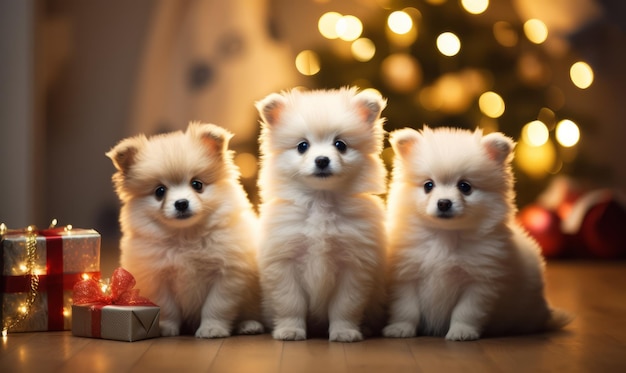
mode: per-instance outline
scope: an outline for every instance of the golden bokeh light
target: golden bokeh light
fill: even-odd
[[[549,138],[549,131],[546,125],[542,122],[538,120],[533,121],[528,123],[522,128],[522,141],[528,145],[532,147],[539,147],[543,145],[548,142]]]
[[[493,33],[495,38],[498,43],[505,47],[512,47],[517,45],[519,37],[517,32],[510,23],[503,21],[499,21],[494,24],[493,29]]]
[[[460,51],[461,45],[460,39],[452,32],[444,32],[438,36],[436,42],[438,50],[444,55],[450,57],[456,55]]]
[[[580,61],[573,64],[570,69],[570,77],[572,81],[577,87],[581,89],[585,89],[589,87],[593,83],[594,77],[594,73],[591,67],[585,62]]]
[[[520,141],[515,148],[515,163],[522,171],[531,177],[539,179],[544,177],[553,172],[557,164],[556,159],[556,151],[553,143],[549,141],[540,146],[531,146],[524,141]]]
[[[309,76],[317,74],[320,70],[320,63],[318,55],[314,51],[310,50],[303,50],[296,56],[295,63],[297,69],[300,73],[304,75]]]
[[[536,19],[530,19],[524,23],[523,28],[525,34],[528,39],[532,42],[536,44],[541,44],[547,39],[548,35],[548,29],[544,22],[540,20]]]
[[[390,30],[397,34],[405,34],[409,32],[413,27],[413,21],[409,14],[403,11],[394,11],[388,16],[387,20],[387,24]]]
[[[501,96],[494,92],[490,91],[484,93],[480,96],[478,101],[479,107],[482,113],[487,116],[491,118],[497,118],[503,115],[505,109],[505,105],[504,101]]]
[[[257,173],[258,165],[257,158],[253,154],[247,153],[238,153],[234,159],[235,164],[239,167],[242,178],[251,178],[255,177]]]
[[[336,31],[339,38],[346,41],[353,41],[359,38],[363,30],[363,25],[359,18],[351,15],[345,15],[338,20],[336,24]]]
[[[381,65],[381,73],[387,85],[396,92],[406,93],[415,90],[422,83],[422,71],[421,66],[417,60],[411,55],[404,53],[396,53],[390,55],[384,59]]]
[[[366,38],[360,38],[356,40],[351,44],[351,51],[354,58],[358,61],[362,62],[366,62],[370,60],[374,57],[376,50],[374,43],[370,39]]]
[[[461,0],[461,5],[464,10],[471,14],[480,14],[484,12],[485,12],[489,5],[489,0]]]
[[[556,137],[557,141],[561,146],[566,147],[571,147],[575,145],[579,142],[580,138],[580,131],[578,126],[573,121],[565,119],[559,122],[556,127]]]
[[[328,39],[337,39],[338,35],[336,30],[337,22],[342,18],[342,14],[335,12],[327,12],[320,17],[318,23],[318,29],[321,35]]]

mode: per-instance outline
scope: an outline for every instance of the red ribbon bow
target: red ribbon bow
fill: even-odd
[[[82,304],[97,303],[107,305],[137,305],[156,306],[150,300],[139,295],[139,289],[133,289],[136,283],[134,278],[131,273],[120,267],[114,271],[111,280],[111,290],[110,294],[105,293],[102,289],[100,284],[94,279],[89,279],[80,281],[75,284],[73,290],[74,294],[73,299],[74,304]]]

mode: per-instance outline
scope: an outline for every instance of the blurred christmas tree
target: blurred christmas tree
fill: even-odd
[[[333,12],[324,13],[319,20],[319,31],[328,41],[321,47],[301,52],[295,61],[300,72],[311,77],[314,86],[322,88],[351,85],[378,90],[389,101],[383,115],[387,118],[386,130],[390,131],[407,126],[419,128],[425,123],[432,127],[445,125],[473,129],[480,126],[485,132],[500,131],[517,140],[516,165],[518,200],[520,206],[532,201],[547,184],[551,175],[570,172],[581,166],[576,156],[576,147],[580,134],[576,121],[583,118],[564,107],[565,95],[558,85],[555,66],[571,59],[571,54],[558,56],[544,44],[549,30],[542,21],[535,19],[524,22],[514,14],[505,20],[486,21],[480,18],[490,5],[487,0],[447,1],[443,0],[397,1],[379,1],[381,10],[368,18],[366,25],[358,18]],[[593,82],[593,72],[587,63],[577,65],[579,72],[557,71],[561,75],[566,74],[579,88],[585,88]]]

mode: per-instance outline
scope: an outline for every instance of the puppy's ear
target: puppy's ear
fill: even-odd
[[[221,127],[213,124],[205,124],[197,122],[193,122],[189,124],[186,132],[188,135],[201,140],[202,144],[206,147],[211,154],[222,155],[227,151],[229,142],[233,135],[233,134]]]
[[[272,93],[261,100],[255,103],[255,105],[260,115],[263,122],[270,126],[276,125],[279,121],[283,111],[286,105],[286,100],[284,96],[277,93]]]
[[[366,90],[361,92],[360,92],[354,96],[353,101],[358,114],[360,116],[361,120],[369,124],[374,124],[375,121],[380,118],[381,112],[386,106],[386,100],[382,98],[379,94],[372,90]]]
[[[121,141],[107,153],[105,155],[111,159],[116,169],[124,173],[128,171],[132,165],[136,163],[137,155],[147,139],[144,135],[139,135],[139,136],[128,138]]]
[[[389,139],[395,154],[404,160],[410,154],[412,150],[417,144],[421,138],[421,134],[417,131],[411,128],[406,128],[398,130],[392,132]]]
[[[481,144],[484,148],[489,158],[499,163],[509,162],[515,145],[514,141],[501,133],[496,132],[488,134],[482,137]]]

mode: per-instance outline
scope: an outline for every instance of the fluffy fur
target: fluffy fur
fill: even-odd
[[[231,134],[221,127],[209,124],[191,123],[185,132],[174,132],[148,138],[142,135],[123,140],[106,154],[118,170],[113,177],[116,191],[122,203],[120,218],[122,233],[121,243],[121,265],[134,275],[141,293],[161,307],[160,324],[161,336],[174,336],[189,330],[202,339],[230,336],[235,320],[240,318],[239,332],[249,334],[263,332],[263,324],[247,318],[253,317],[259,304],[258,273],[256,266],[256,217],[239,181],[239,173],[232,161],[232,154],[227,149]]]
[[[388,227],[391,259],[390,322],[382,331],[386,337],[414,337],[416,333],[445,337],[449,340],[475,340],[481,336],[536,332],[564,326],[570,319],[565,313],[551,309],[543,296],[543,262],[538,245],[514,222],[515,208],[512,171],[510,166],[514,142],[498,132],[483,136],[481,130],[472,131],[444,128],[432,130],[425,126],[421,132],[408,128],[392,132],[390,140],[396,155],[388,200]]]
[[[256,104],[263,122],[260,140],[262,159],[259,183],[261,199],[261,245],[259,255],[259,264],[265,317],[273,327],[273,338],[281,340],[301,340],[307,338],[307,332],[327,331],[330,341],[349,342],[363,340],[361,324],[365,317],[371,330],[382,316],[385,240],[383,203],[376,194],[385,193],[386,171],[380,157],[384,133],[380,114],[386,103],[377,93],[345,88],[338,90],[301,92],[296,90],[279,94],[272,94]]]

